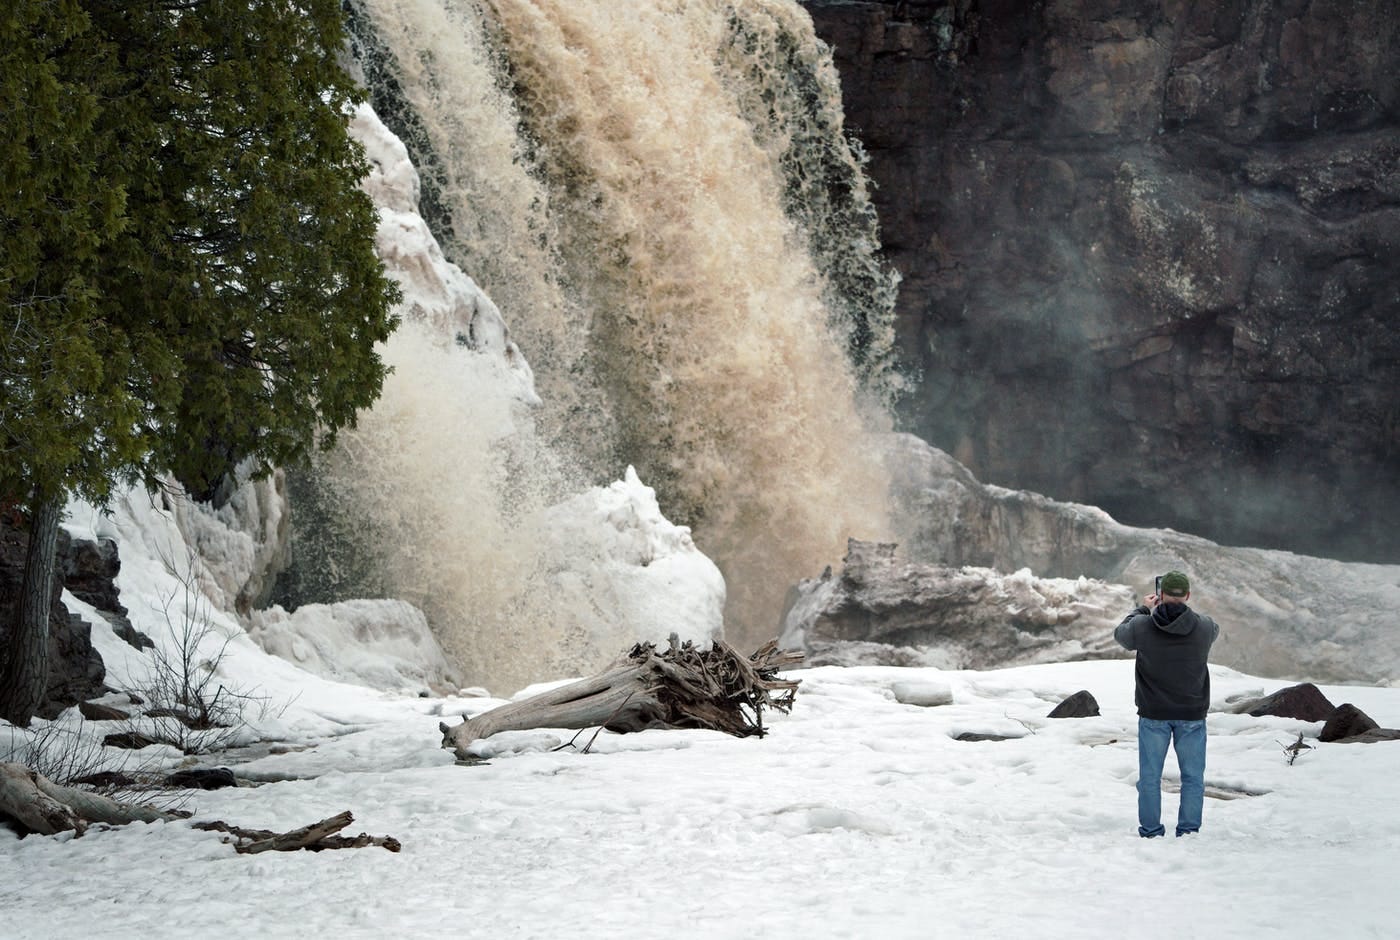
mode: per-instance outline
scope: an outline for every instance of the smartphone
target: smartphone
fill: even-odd
[[[1162,584],[1163,576],[1157,576],[1155,579],[1155,595],[1160,601],[1162,590]]]

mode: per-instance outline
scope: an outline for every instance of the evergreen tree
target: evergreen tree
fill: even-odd
[[[389,335],[397,293],[373,252],[375,210],[358,185],[366,170],[362,152],[346,135],[345,109],[359,93],[336,62],[343,41],[337,0],[21,0],[0,14],[0,123],[0,394],[0,499],[28,509],[32,524],[24,596],[0,682],[0,716],[23,726],[42,699],[55,533],[68,492],[102,502],[116,480],[147,479],[170,469],[197,494],[206,495],[243,459],[260,471],[302,459],[320,431],[324,445],[378,395],[385,371],[373,347]]]
[[[372,248],[377,214],[357,184],[367,171],[362,152],[345,134],[345,108],[362,94],[337,63],[342,47],[342,20],[338,0],[307,0],[296,5],[268,0],[188,0],[134,4],[121,0],[89,0],[95,21],[118,46],[122,72],[135,82],[122,99],[118,124],[128,136],[129,224],[110,279],[119,307],[157,315],[164,335],[179,337],[175,372],[149,376],[161,426],[155,464],[173,471],[192,493],[207,497],[242,458],[254,458],[264,467],[302,459],[319,424],[330,438],[378,394],[384,371],[372,345],[388,336],[393,291]]]
[[[98,270],[125,226],[123,186],[102,178],[100,166],[112,155],[114,142],[101,125],[100,96],[111,90],[111,50],[100,41],[77,0],[21,1],[0,13],[0,283],[0,500],[29,510],[30,538],[23,588],[0,682],[0,716],[24,725],[43,698],[48,666],[48,629],[54,549],[64,496],[71,489],[97,499],[106,494],[111,468],[138,458],[141,448],[136,433],[140,407],[125,381],[131,346],[121,327],[102,320],[103,295]]]

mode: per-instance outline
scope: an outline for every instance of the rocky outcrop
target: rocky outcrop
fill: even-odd
[[[105,666],[91,642],[91,625],[69,612],[60,600],[64,586],[62,572],[87,567],[93,558],[101,555],[101,548],[90,543],[74,542],[65,531],[59,530],[56,563],[60,573],[53,582],[49,620],[49,668],[45,698],[37,710],[40,717],[53,718],[65,708],[104,692]],[[7,656],[9,636],[17,613],[28,541],[28,530],[8,521],[0,521],[0,660]],[[115,589],[109,582],[103,587],[100,576],[87,582],[94,590],[115,597]]]
[[[1073,0],[1021,4],[972,0],[803,0],[842,75],[848,127],[868,149],[884,245],[903,279],[898,310],[901,354],[923,376],[904,406],[909,429],[946,449],[987,480],[1103,507],[1126,523],[1170,526],[1221,541],[1371,561],[1400,561],[1400,502],[1392,498],[1400,464],[1400,269],[1392,263],[1400,241],[1400,21],[1385,2],[1227,0],[1219,3]]]
[[[1212,661],[1256,675],[1336,682],[1389,682],[1400,678],[1400,649],[1393,641],[1400,566],[1365,565],[1259,549],[1233,548],[1169,530],[1127,527],[1096,507],[1056,501],[1036,494],[984,485],[949,455],[906,433],[883,437],[882,452],[892,483],[893,517],[901,522],[899,551],[861,552],[851,576],[826,574],[797,585],[785,616],[785,634],[827,662],[913,665],[1009,664],[1047,658],[1079,658],[1104,640],[1141,595],[1150,594],[1155,576],[1174,569],[1190,573],[1193,605],[1219,622],[1222,632],[1212,650]],[[1049,611],[1069,607],[1079,617],[1050,625]],[[1084,651],[1074,652],[1070,640],[1084,644]]]
[[[800,583],[785,619],[781,645],[806,651],[808,665],[873,663],[975,669],[1039,662],[1118,656],[1121,652],[1111,638],[1112,627],[1131,603],[1130,590],[1087,580],[1037,579],[1027,570],[1005,576],[989,569],[908,562],[897,558],[894,543],[869,543],[851,539],[841,573]]]

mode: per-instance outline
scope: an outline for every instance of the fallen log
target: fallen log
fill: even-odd
[[[24,831],[45,835],[70,831],[81,835],[92,822],[119,825],[138,821],[145,822],[186,818],[188,814],[119,802],[99,794],[57,784],[23,764],[0,762],[0,815],[14,819]]]
[[[267,851],[293,851],[298,850],[319,851],[328,849],[355,848],[373,845],[381,846],[392,852],[399,852],[402,844],[394,837],[377,837],[362,833],[353,837],[334,835],[354,820],[349,810],[301,828],[282,833],[266,830],[237,827],[221,821],[198,822],[193,824],[194,828],[206,831],[219,831],[234,836],[233,840],[225,839],[225,843],[233,842],[236,852],[244,854],[256,854]]]
[[[661,653],[650,643],[638,644],[623,658],[594,677],[582,679],[517,702],[495,708],[453,727],[441,722],[442,747],[452,749],[459,759],[470,758],[469,744],[502,731],[545,727],[579,729],[595,726],[622,733],[658,728],[706,728],[740,736],[763,735],[762,709],[770,707],[786,713],[791,708],[800,680],[779,679],[778,672],[801,664],[802,652],[778,649],[776,641],[770,641],[747,658],[722,641],[716,639],[709,649],[699,650],[690,641],[680,645],[673,634],[669,649]]]
[[[118,824],[188,819],[188,812],[122,803],[93,792],[57,784],[28,767],[20,764],[0,762],[0,818],[9,818],[26,834],[53,835],[63,832],[73,832],[80,837],[92,823]],[[377,845],[397,853],[402,845],[392,837],[377,837],[362,833],[353,837],[335,835],[353,821],[351,813],[347,811],[314,824],[284,833],[238,827],[219,821],[193,823],[194,828],[210,831],[221,831],[231,835],[237,852],[251,854],[274,850],[278,851],[338,849]]]

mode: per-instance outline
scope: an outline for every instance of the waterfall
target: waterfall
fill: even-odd
[[[571,487],[618,479],[630,463],[653,488],[668,519],[692,527],[695,543],[721,567],[728,587],[726,635],[743,646],[777,636],[784,595],[793,584],[841,558],[847,537],[888,538],[887,478],[866,438],[887,428],[895,276],[882,266],[858,148],[844,136],[837,76],[804,11],[792,0],[354,0],[358,53],[386,120],[406,142],[424,179],[423,206],[445,253],[495,301],[535,374],[540,398],[522,438],[480,434],[482,415],[443,413],[448,397],[482,401],[486,392],[434,387],[452,380],[452,351],[396,339],[391,345],[396,373],[375,413],[346,446],[361,452],[350,473],[357,489],[400,490],[400,505],[367,527],[397,551],[413,555],[412,578],[443,565],[420,596],[495,569],[493,541],[530,554],[516,522]],[[478,591],[429,611],[438,634],[476,632],[469,645],[548,643],[548,613],[511,600],[509,615],[482,610],[493,598]],[[433,527],[484,546],[436,554],[415,541]],[[409,480],[386,468],[421,453]],[[505,512],[483,494],[494,487],[513,495]],[[526,559],[504,565],[507,578],[531,568]],[[416,512],[425,516],[402,530],[396,517]],[[375,562],[376,579],[404,579]]]

